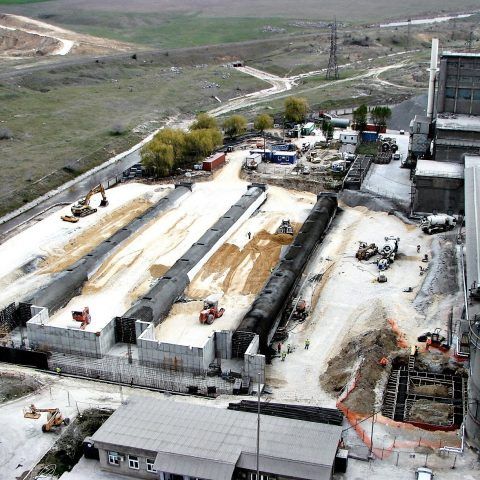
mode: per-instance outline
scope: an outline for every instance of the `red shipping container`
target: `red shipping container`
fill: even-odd
[[[203,161],[202,168],[205,171],[212,171],[216,168],[224,164],[226,159],[225,153],[223,152],[219,152],[209,157]]]

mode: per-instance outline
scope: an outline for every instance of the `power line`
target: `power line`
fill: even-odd
[[[326,75],[326,79],[333,79],[337,80],[339,77],[338,71],[337,54],[337,38],[338,40],[337,31],[337,23],[335,18],[331,26],[330,45],[330,53],[328,65]]]

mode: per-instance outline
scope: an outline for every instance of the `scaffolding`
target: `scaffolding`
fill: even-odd
[[[210,376],[208,371],[196,374],[188,372],[180,368],[163,368],[144,365],[137,360],[123,357],[107,356],[98,359],[81,356],[58,353],[51,353],[48,362],[49,370],[81,377],[91,378],[123,385],[143,387],[155,390],[213,396],[221,394],[232,395],[235,379],[227,377],[215,376]]]

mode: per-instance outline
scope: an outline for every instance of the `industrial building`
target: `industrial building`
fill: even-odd
[[[443,52],[440,56],[440,66],[437,79],[438,40],[434,39],[432,45],[429,92],[428,96],[427,117],[417,116],[411,121],[409,150],[413,161],[421,159],[417,164],[413,179],[412,211],[418,214],[437,212],[463,213],[463,174],[458,170],[463,168],[465,155],[477,155],[480,151],[480,54]],[[425,163],[433,159],[434,163]],[[444,163],[443,169],[438,163]]]
[[[466,156],[465,161],[465,212],[466,234],[466,247],[465,298],[468,299],[465,312],[466,322],[462,323],[462,330],[458,335],[468,334],[470,341],[470,366],[468,392],[468,408],[465,422],[467,438],[472,445],[480,450],[480,291],[479,287],[480,277],[480,232],[479,228],[480,222],[480,157]]]
[[[110,472],[127,475],[137,478],[158,478],[162,480],[185,479],[220,480],[236,479],[255,479],[257,467],[257,416],[251,413],[146,397],[133,397],[117,409],[92,437],[95,446],[99,451],[101,468]],[[260,415],[259,456],[259,469],[262,480],[308,479],[331,480],[342,430],[342,426],[264,415]]]

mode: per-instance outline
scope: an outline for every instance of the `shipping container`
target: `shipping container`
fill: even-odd
[[[362,141],[365,142],[376,142],[378,139],[378,133],[374,131],[363,131],[362,134]]]
[[[212,171],[225,163],[226,157],[224,152],[219,152],[209,157],[203,161],[202,166],[203,170],[206,171]]]
[[[312,135],[315,128],[315,124],[312,122],[308,122],[310,123],[307,123],[302,127],[301,132],[302,135]]]
[[[272,150],[277,151],[296,151],[296,147],[295,144],[289,143],[287,144],[270,144],[269,146]]]
[[[284,164],[293,164],[297,161],[297,156],[296,152],[277,151],[273,151],[272,154],[271,160],[273,163]]]
[[[268,161],[271,160],[272,152],[271,150],[267,149],[252,149],[249,151],[250,155],[255,155],[260,154],[262,158],[264,161]]]
[[[365,130],[365,131],[381,133],[386,133],[386,126],[381,127],[373,124],[367,124]]]

